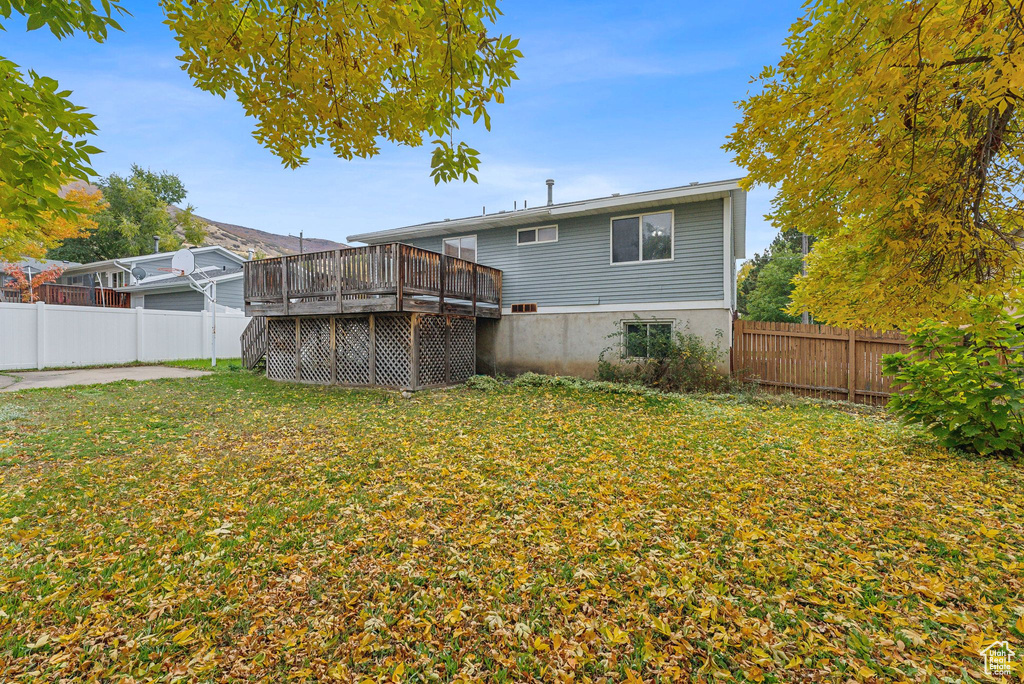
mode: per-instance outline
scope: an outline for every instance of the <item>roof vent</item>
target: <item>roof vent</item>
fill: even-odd
[[[689,185],[692,186],[700,185],[700,182],[698,181],[693,181],[695,182],[690,182]]]
[[[610,194],[612,197],[616,197],[620,196],[620,193],[616,193],[618,192]]]
[[[555,182],[553,179],[546,179],[547,193],[547,205],[550,206],[553,204],[553,186]]]

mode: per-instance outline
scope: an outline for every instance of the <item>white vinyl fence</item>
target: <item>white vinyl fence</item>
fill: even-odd
[[[211,316],[209,312],[188,312],[72,306],[61,305],[0,303],[0,370],[115,364],[139,361],[157,361],[206,358],[210,356]],[[241,357],[240,336],[249,319],[242,314],[217,312],[216,346],[218,358]]]

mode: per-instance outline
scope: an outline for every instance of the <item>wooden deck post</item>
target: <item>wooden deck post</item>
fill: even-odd
[[[371,387],[376,384],[376,332],[375,327],[376,316],[373,314],[369,314],[369,341],[368,364],[369,368],[368,377],[368,383]]]
[[[301,380],[301,348],[300,325],[300,318],[296,317],[295,320],[295,362],[294,366],[295,380]]]
[[[335,272],[336,284],[335,289],[336,295],[336,310],[339,314],[343,312],[343,303],[344,285],[342,259],[342,249],[338,248],[335,253]],[[332,335],[333,333],[333,322],[332,324]]]
[[[444,384],[451,384],[451,346],[452,324],[453,318],[447,315],[445,318],[444,345]]]
[[[396,278],[396,311],[403,311],[404,268],[404,251],[403,246],[399,243],[395,243],[397,271]]]
[[[848,402],[856,404],[856,329],[852,328],[849,330],[848,353]]]
[[[477,312],[477,289],[478,285],[477,270],[477,263],[473,262],[471,269],[472,279],[473,279],[472,292],[472,307],[473,315],[476,316]]]
[[[420,383],[419,379],[420,357],[419,341],[420,337],[420,333],[419,328],[421,315],[413,313],[411,317],[410,344],[410,357],[411,355],[409,385],[411,390],[415,390],[419,388]]]
[[[337,384],[337,350],[336,327],[336,319],[332,315],[329,319],[330,330],[329,334],[330,366],[330,384]]]
[[[439,286],[438,313],[444,314],[445,310],[445,301],[447,262],[447,256],[442,252],[439,259]]]
[[[281,280],[282,300],[284,313],[286,316],[289,312],[289,295],[287,266],[286,261],[286,256],[281,256],[281,267],[282,271],[281,276]]]

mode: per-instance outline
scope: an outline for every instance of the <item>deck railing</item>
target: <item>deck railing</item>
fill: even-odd
[[[301,254],[245,262],[244,281],[247,312],[251,315],[285,315],[327,313],[365,310],[439,312],[496,317],[500,316],[502,274],[500,270],[404,244],[390,243]]]
[[[111,308],[130,308],[131,302],[131,295],[127,292],[122,292],[109,288],[94,288],[86,286],[67,285],[54,283],[44,283],[35,287],[30,298],[28,293],[16,289],[4,288],[0,294],[0,301],[9,302],[24,302],[32,298],[46,304],[106,307]]]

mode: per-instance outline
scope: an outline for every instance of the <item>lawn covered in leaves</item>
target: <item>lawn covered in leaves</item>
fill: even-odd
[[[449,681],[455,679],[579,681],[689,680],[748,681],[985,681],[978,650],[995,639],[1007,639],[1024,653],[1024,470],[1019,464],[947,453],[916,432],[875,413],[852,414],[823,406],[606,394],[556,386],[424,392],[407,401],[391,393],[276,384],[248,373],[220,372],[209,378],[0,394],[0,680],[346,680]]]

